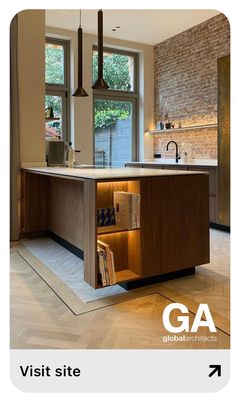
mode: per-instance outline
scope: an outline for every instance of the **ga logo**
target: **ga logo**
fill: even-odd
[[[189,314],[188,308],[184,304],[178,303],[172,303],[167,306],[164,310],[162,320],[163,318],[163,324],[166,330],[173,333],[179,333],[184,331],[196,333],[199,327],[208,327],[211,332],[217,332],[215,326],[214,322],[209,309],[208,304],[200,304],[197,311],[192,327],[190,329],[189,319],[189,315],[184,315],[178,314],[177,321],[182,324],[176,326],[172,325],[170,321],[170,313],[174,310],[178,310],[182,313]],[[202,319],[203,314],[206,316]]]

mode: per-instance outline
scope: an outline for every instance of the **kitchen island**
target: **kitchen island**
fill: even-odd
[[[114,168],[92,169],[45,167],[22,168],[21,229],[23,235],[32,235],[43,233],[51,236],[80,257],[84,259],[84,278],[92,287],[97,288],[101,286],[97,257],[97,241],[101,240],[109,245],[114,255],[114,261],[117,283],[138,285],[149,283],[153,280],[163,280],[174,276],[193,273],[195,266],[209,262],[209,173],[179,170],[161,170],[137,168]],[[120,228],[116,225],[101,227],[97,227],[97,209],[113,207],[113,191],[122,191],[140,194],[140,227],[133,229]]]
[[[176,163],[175,159],[159,158],[153,159],[146,159],[142,161],[138,162],[130,162],[125,165],[128,167],[144,168],[157,169],[179,170],[194,171],[204,171],[209,173],[209,219],[211,227],[219,228],[220,220],[218,209],[218,200],[219,196],[218,185],[218,176],[219,172],[218,167],[218,163],[216,159],[189,159],[186,161],[182,158]]]

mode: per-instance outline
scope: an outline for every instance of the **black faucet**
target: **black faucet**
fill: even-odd
[[[173,140],[168,142],[166,150],[168,151],[169,144],[174,143],[176,147],[176,163],[178,163],[179,158],[180,160],[180,155],[178,153],[178,144],[174,141]]]

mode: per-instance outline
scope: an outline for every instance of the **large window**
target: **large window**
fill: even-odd
[[[138,73],[137,68],[137,54],[129,52],[119,51],[115,49],[104,49],[104,78],[111,88],[102,91],[94,90],[94,156],[95,164],[109,166],[122,166],[127,162],[137,159],[137,150],[138,146],[137,135],[137,114],[138,92],[137,77]],[[93,48],[93,81],[97,80],[98,60],[97,49]]]
[[[46,117],[45,124],[45,137],[53,137],[58,136],[67,142],[69,141],[69,90],[70,86],[69,79],[69,73],[70,69],[69,64],[69,42],[63,40],[48,38],[46,38],[45,49],[45,81],[46,85],[45,106]]]

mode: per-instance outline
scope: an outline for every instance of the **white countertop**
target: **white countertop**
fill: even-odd
[[[170,170],[167,169],[163,170],[159,170],[144,168],[106,168],[98,169],[88,168],[84,169],[76,168],[54,167],[28,167],[23,169],[24,171],[51,176],[63,177],[67,178],[71,177],[71,178],[100,180],[107,179],[134,178],[145,177],[168,176],[191,175],[207,174],[208,173],[196,171]]]
[[[177,165],[196,166],[210,166],[215,167],[218,165],[217,160],[218,159],[189,159],[188,162],[186,162],[182,159],[179,160],[177,164],[175,160],[176,159],[158,158],[152,159],[145,159],[139,162],[133,162],[136,163],[155,164],[162,165],[166,164],[169,165],[174,165],[179,166]]]

